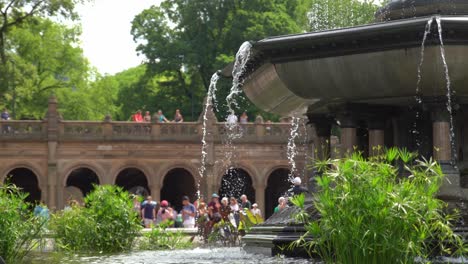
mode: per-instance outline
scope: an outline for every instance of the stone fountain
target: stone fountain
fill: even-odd
[[[432,157],[441,163],[448,180],[438,195],[452,206],[463,207],[468,197],[468,164],[464,157],[468,157],[468,122],[464,122],[468,117],[468,16],[468,2],[463,0],[393,0],[376,13],[376,23],[362,26],[318,32],[266,38],[252,44],[252,56],[245,74],[243,90],[249,99],[261,109],[284,116],[307,116],[311,125],[315,127],[315,148],[328,150],[332,125],[339,125],[341,133],[341,154],[358,149],[370,156],[377,146],[390,146],[405,147],[427,157]],[[303,227],[292,224],[291,215],[295,209],[271,216],[264,225],[256,227],[244,239],[248,249],[273,254],[280,252],[281,246],[297,238],[303,231]],[[445,47],[446,65],[441,55],[441,47]],[[439,29],[445,46],[440,44]],[[425,43],[420,45],[426,35]]]

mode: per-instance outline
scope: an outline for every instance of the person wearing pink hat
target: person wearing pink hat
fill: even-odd
[[[164,200],[160,203],[161,208],[158,211],[157,216],[158,224],[167,222],[172,220],[174,217],[173,209],[169,207],[169,205],[168,201]]]

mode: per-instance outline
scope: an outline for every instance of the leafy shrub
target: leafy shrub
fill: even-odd
[[[172,221],[167,223],[163,223],[152,228],[150,232],[144,233],[142,239],[139,243],[138,248],[144,250],[164,250],[183,249],[192,247],[192,242],[190,240],[185,234],[180,231],[174,232],[167,231],[167,227],[173,225]]]
[[[56,236],[56,244],[59,249],[69,251],[92,252],[116,252],[130,250],[136,237],[139,233],[141,227],[136,213],[133,209],[132,200],[127,192],[117,186],[105,185],[107,186],[96,186],[93,192],[87,195],[85,199],[86,207],[83,208],[76,206],[57,214],[53,217],[51,227]]]
[[[380,157],[365,161],[360,154],[355,154],[348,158],[318,162],[317,167],[322,174],[316,178],[319,189],[314,198],[314,204],[321,217],[319,221],[311,221],[306,225],[307,233],[315,238],[311,241],[299,240],[293,246],[303,245],[312,253],[319,254],[326,263],[413,263],[416,257],[427,259],[434,254],[448,254],[461,253],[464,249],[462,239],[452,231],[450,222],[454,219],[454,215],[444,214],[446,204],[435,197],[443,180],[442,168],[434,161],[414,161],[414,156],[405,151],[396,151],[392,149]],[[403,164],[409,176],[400,176],[399,169],[391,164]]]
[[[25,200],[28,194],[22,193],[19,188],[13,185],[0,186],[0,256],[8,263],[16,263],[20,261],[35,247],[39,245],[41,234],[46,221],[43,217],[34,217],[30,208],[30,206]]]

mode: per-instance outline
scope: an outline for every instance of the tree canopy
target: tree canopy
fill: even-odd
[[[101,120],[109,113],[115,120],[128,120],[130,115],[138,109],[154,112],[161,108],[171,120],[174,109],[180,109],[186,120],[197,120],[200,114],[212,74],[233,61],[237,50],[244,41],[255,41],[269,36],[289,34],[351,26],[372,22],[374,13],[377,7],[373,0],[221,0],[166,0],[143,11],[133,19],[131,33],[138,46],[136,52],[146,57],[142,65],[114,75],[101,76],[87,61],[79,44],[80,27],[57,22],[56,16],[72,20],[78,19],[74,6],[87,0],[0,0],[0,107],[10,107],[15,118],[42,118],[47,106],[47,98],[52,93],[57,95],[61,113],[65,119],[78,119]],[[222,80],[218,85],[218,118],[225,119],[226,112],[224,100],[230,90],[230,80]],[[258,113],[269,119],[279,118],[261,111],[241,96],[238,112],[247,111],[252,121]]]

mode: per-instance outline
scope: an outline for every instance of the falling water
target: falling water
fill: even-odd
[[[440,44],[440,49],[442,61],[444,66],[447,94],[446,92],[447,102],[446,106],[449,113],[450,123],[450,139],[452,155],[452,162],[455,166],[455,160],[457,159],[456,155],[457,155],[455,143],[455,139],[454,124],[452,110],[452,97],[451,80],[450,80],[448,64],[447,65],[445,50],[442,33],[442,25],[440,17],[436,17],[436,22],[437,22]]]
[[[241,87],[243,84],[242,76],[245,72],[247,64],[250,58],[252,46],[250,42],[244,42],[240,47],[236,55],[236,59],[233,67],[232,74],[233,80],[231,89],[229,94],[226,98],[227,105],[229,109],[228,115],[235,114],[235,109],[240,108],[235,98],[242,92]]]
[[[292,184],[294,177],[298,176],[297,175],[297,168],[295,158],[296,157],[298,153],[296,144],[296,140],[299,136],[299,126],[301,119],[296,117],[293,117],[291,123],[290,135],[289,135],[287,147],[287,156],[290,167],[290,172],[288,176],[289,179]]]
[[[420,89],[420,85],[422,77],[422,68],[424,61],[425,45],[427,38],[427,36],[431,33],[431,29],[433,21],[433,17],[427,22],[422,42],[421,47],[420,60],[417,71],[417,77],[416,92],[415,99],[417,104],[420,105],[422,104],[422,94]],[[419,120],[421,116],[421,112],[419,107],[417,105],[416,110],[416,119],[414,123],[413,124],[413,129],[411,132],[415,135],[415,139],[417,147],[421,146],[421,141],[420,134],[418,128],[418,120]]]
[[[250,42],[244,42],[240,47],[236,55],[236,59],[233,66],[232,75],[233,79],[231,89],[229,94],[226,98],[226,101],[228,109],[228,115],[226,121],[226,130],[224,142],[224,146],[225,160],[224,158],[226,172],[232,168],[232,161],[234,158],[236,151],[235,145],[233,143],[234,140],[240,138],[242,135],[243,129],[239,126],[238,122],[237,117],[233,119],[235,115],[235,110],[240,108],[239,107],[237,100],[238,95],[242,92],[241,88],[243,84],[242,76],[246,70],[246,66],[250,58],[252,46]]]
[[[206,143],[207,132],[208,110],[212,107],[214,102],[216,102],[216,97],[217,83],[220,77],[219,73],[217,72],[212,75],[207,95],[204,109],[203,113],[202,136],[202,150],[201,165],[199,169],[200,178],[202,178],[204,177],[206,170],[206,162],[208,153],[207,150],[207,141]],[[200,179],[197,181],[197,197],[200,197]]]

